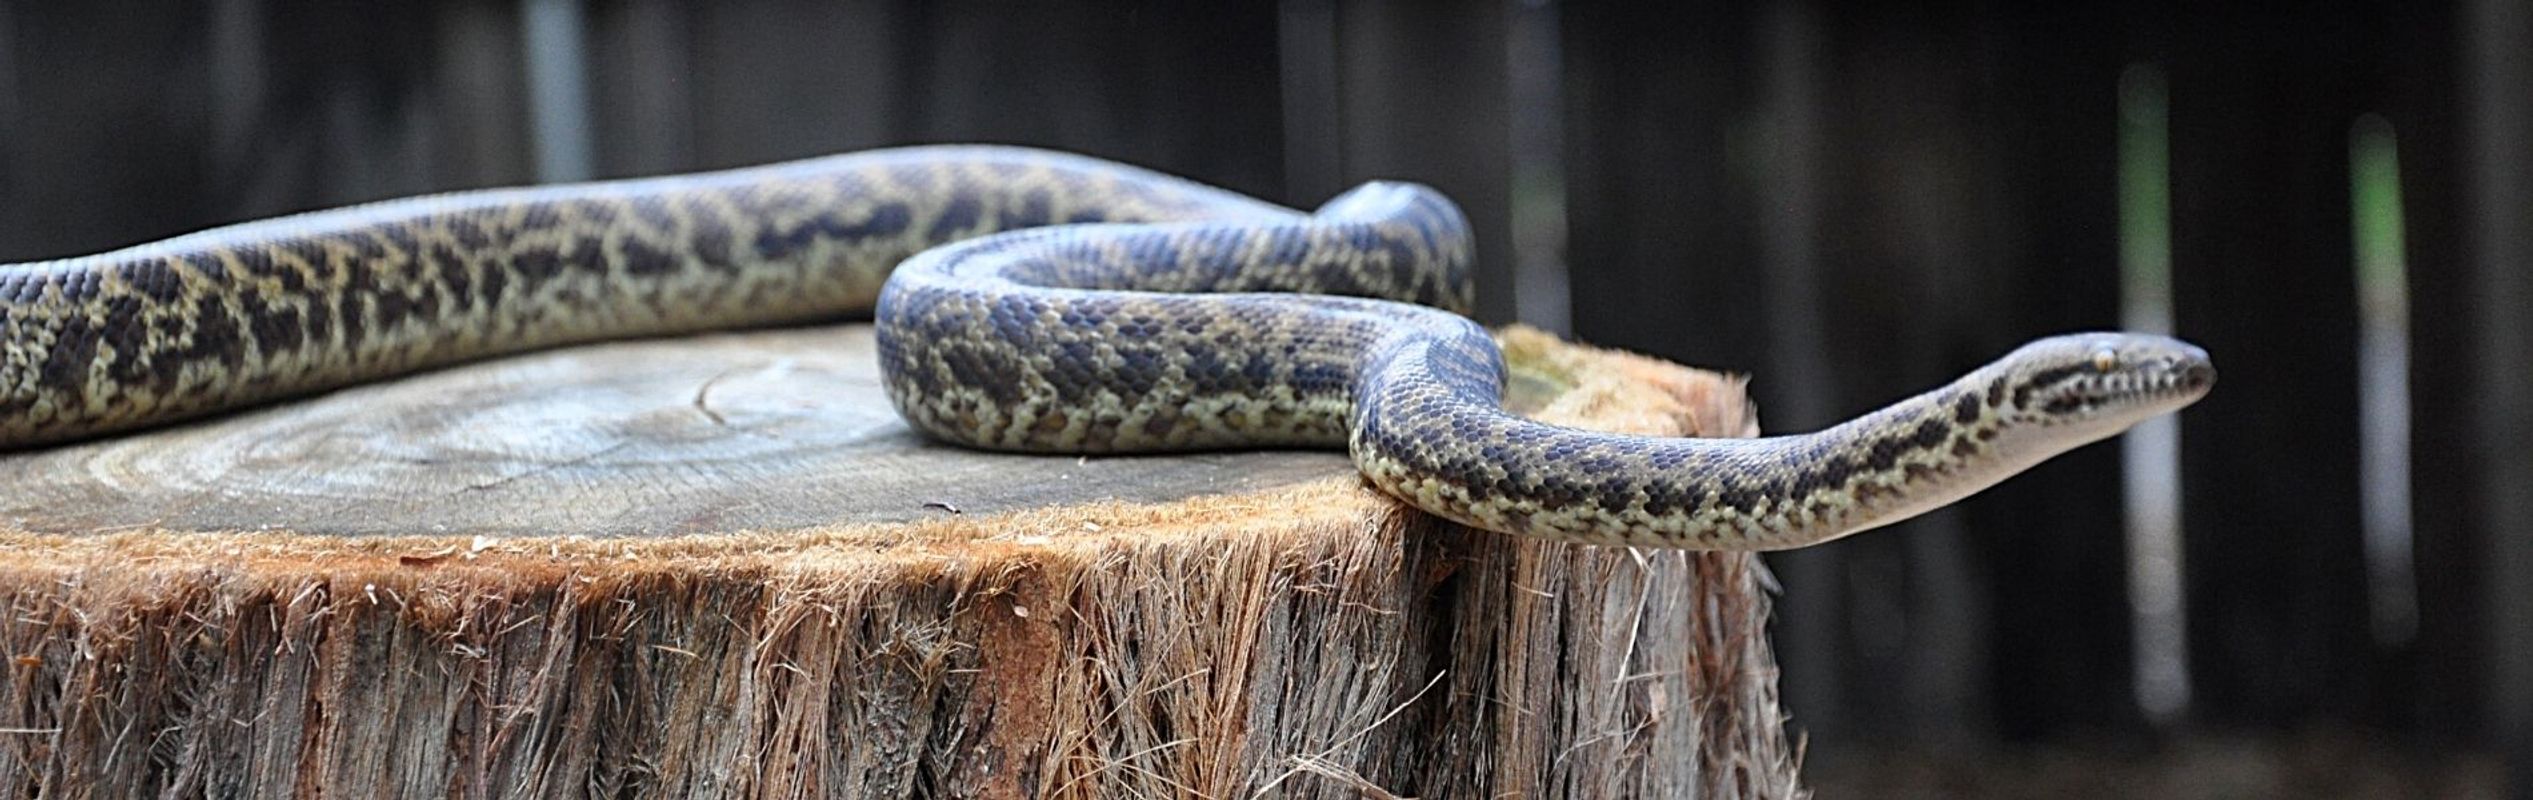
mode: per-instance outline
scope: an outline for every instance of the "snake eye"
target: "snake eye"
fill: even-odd
[[[2095,351],[2091,357],[2091,366],[2094,371],[2106,373],[2115,369],[2118,365],[2118,358],[2115,352],[2107,348]]]

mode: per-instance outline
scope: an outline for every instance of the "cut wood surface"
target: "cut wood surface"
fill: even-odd
[[[0,790],[21,796],[982,797],[1775,797],[1799,794],[1765,640],[1764,574],[1751,556],[1562,546],[1473,531],[1416,513],[1366,488],[1340,453],[1258,452],[1094,458],[987,455],[926,442],[899,422],[878,390],[867,327],[842,326],[610,344],[485,362],[112,441],[0,457],[0,669]],[[1756,430],[1737,381],[1512,329],[1504,332],[1516,407],[1549,421],[1652,434],[1750,435]]]
[[[275,530],[342,535],[477,533],[497,535],[653,536],[905,521],[946,514],[1003,511],[1101,499],[1155,501],[1260,489],[1339,474],[1349,469],[1342,453],[1311,451],[1205,453],[1171,457],[1056,458],[982,453],[927,442],[898,419],[881,388],[870,327],[854,325],[604,344],[529,355],[344,390],[157,433],[0,458],[0,517],[24,530],[69,533],[139,527],[198,531]]]

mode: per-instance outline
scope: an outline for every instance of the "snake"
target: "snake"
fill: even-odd
[[[1948,383],[1818,431],[1753,438],[1647,437],[1590,431],[1529,420],[1502,406],[1507,365],[1486,328],[1472,320],[1474,240],[1466,215],[1434,188],[1402,181],[1367,182],[1307,212],[1134,165],[1074,153],[995,145],[932,145],[871,150],[713,172],[425,195],[244,222],[86,256],[0,265],[0,450],[28,450],[134,431],[476,359],[585,342],[868,317],[889,402],[912,428],[951,444],[997,451],[1081,454],[1252,448],[1343,448],[1372,487],[1428,513],[1483,530],[1566,542],[1720,550],[1776,550],[1827,542],[1953,503],[2055,455],[2197,401],[2216,375],[2204,350],[2168,336],[2102,330],[2041,337]]]

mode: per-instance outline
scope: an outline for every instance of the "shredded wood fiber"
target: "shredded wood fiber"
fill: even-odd
[[[10,612],[0,638],[10,675],[0,693],[0,790],[17,796],[976,797],[1782,797],[1799,795],[1766,645],[1764,575],[1753,557],[1545,545],[1458,528],[1403,509],[1345,475],[1266,491],[1161,504],[1095,503],[907,523],[655,538],[414,536],[378,537],[144,529],[76,535],[0,532],[0,590]],[[1516,328],[1504,340],[1539,417],[1638,433],[1751,433],[1738,382],[1628,356],[1585,350]]]

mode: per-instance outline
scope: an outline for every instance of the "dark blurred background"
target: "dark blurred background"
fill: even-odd
[[[2533,757],[2533,224],[2533,10],[2525,0],[2276,4],[2254,11],[2217,3],[1934,4],[1481,2],[1392,4],[1284,3],[328,2],[308,0],[88,3],[0,2],[0,258],[70,255],[281,212],[437,190],[721,167],[899,143],[988,140],[1065,148],[1145,164],[1304,207],[1369,177],[1420,179],[1457,198],[1481,230],[1482,316],[1753,376],[1768,428],[1808,429],[1941,381],[2032,336],[2083,328],[2169,329],[2212,350],[2224,379],[2179,421],[2061,458],[1976,499],[1893,530],[1769,559],[1785,586],[1775,635],[1787,704],[1825,795],[2490,796],[2525,790]]]

